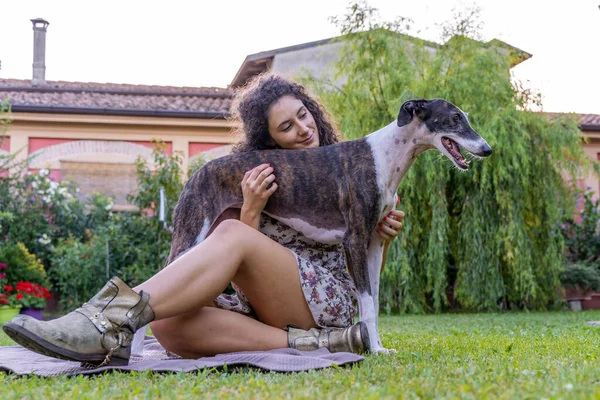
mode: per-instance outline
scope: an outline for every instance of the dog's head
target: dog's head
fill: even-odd
[[[413,123],[421,125],[425,143],[439,151],[447,157],[461,170],[467,170],[469,163],[461,153],[460,149],[463,148],[474,156],[479,158],[488,156],[492,153],[492,149],[485,140],[472,129],[469,123],[467,114],[451,103],[441,99],[425,100],[419,99],[407,101],[401,106],[397,121],[399,127]]]

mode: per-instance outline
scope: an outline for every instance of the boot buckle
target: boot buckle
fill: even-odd
[[[86,362],[82,362],[81,365],[82,367],[91,369],[100,368],[109,364],[111,359],[114,352],[121,348],[123,344],[123,336],[119,331],[115,336],[118,338],[116,347],[107,347],[105,340],[106,333],[103,333],[101,337],[101,342],[102,346],[108,350],[108,352],[104,360],[99,364],[94,364]]]

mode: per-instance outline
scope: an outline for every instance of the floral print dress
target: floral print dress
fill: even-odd
[[[357,310],[356,289],[353,281],[347,271],[345,255],[343,245],[327,245],[311,240],[284,224],[262,213],[259,230],[273,240],[287,248],[296,256],[303,293],[316,324],[322,327],[346,327],[351,326]],[[220,308],[238,312],[250,316],[255,317],[252,307],[240,289],[233,284],[236,294],[222,294],[215,299],[214,304]]]

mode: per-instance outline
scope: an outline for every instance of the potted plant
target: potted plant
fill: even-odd
[[[42,320],[42,313],[45,307],[47,301],[51,296],[48,289],[36,283],[26,282],[17,282],[16,289],[17,294],[22,296],[20,299],[22,306],[20,313],[22,314],[29,315],[39,320]]]
[[[42,319],[42,312],[50,295],[47,288],[49,283],[44,267],[40,260],[26,248],[23,243],[19,243],[6,245],[0,248],[0,263],[6,266],[3,270],[5,277],[4,285],[8,285],[14,289],[14,294],[18,295],[22,305],[21,314],[26,314],[38,319]]]
[[[6,284],[6,275],[5,271],[8,265],[0,263],[0,325],[11,320],[15,316],[18,314],[22,306],[21,302],[23,295],[16,292],[12,286]]]

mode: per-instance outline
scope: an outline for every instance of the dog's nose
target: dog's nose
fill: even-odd
[[[487,157],[488,156],[492,154],[492,148],[487,144],[485,144],[482,148],[483,155]]]

